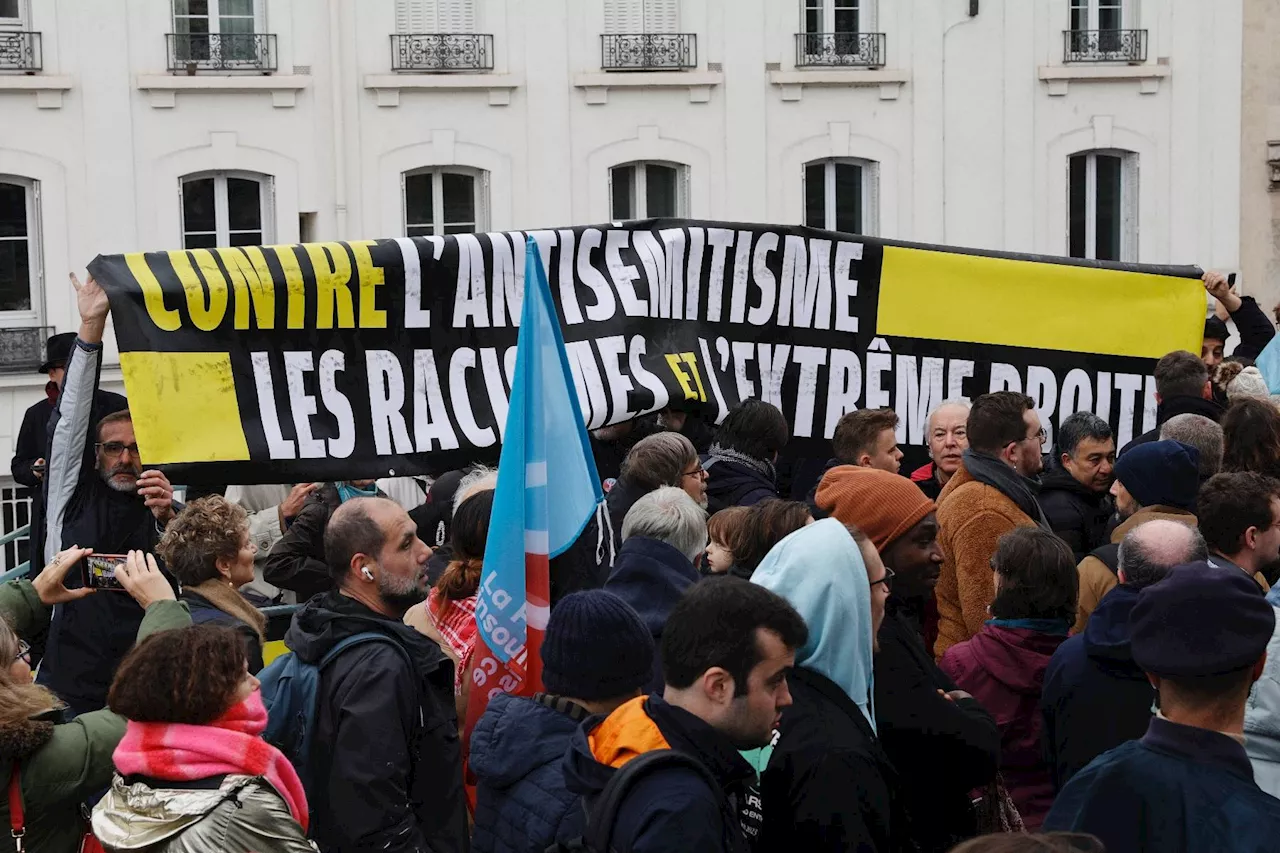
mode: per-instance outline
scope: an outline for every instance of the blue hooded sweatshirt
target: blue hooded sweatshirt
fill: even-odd
[[[873,702],[873,664],[874,634],[871,607],[871,594],[866,565],[860,550],[844,525],[835,519],[822,519],[787,536],[768,553],[752,575],[752,582],[781,595],[801,614],[809,629],[809,640],[796,654],[796,665],[811,669],[837,684],[861,710],[873,730],[876,726]]]

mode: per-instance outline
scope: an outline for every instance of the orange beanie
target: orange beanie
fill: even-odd
[[[882,551],[935,510],[935,503],[926,496],[915,483],[904,477],[877,469],[845,465],[829,470],[820,483],[815,496],[817,505],[842,523],[855,525],[867,534],[878,551]]]

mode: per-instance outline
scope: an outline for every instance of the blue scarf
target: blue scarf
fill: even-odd
[[[1007,619],[998,619],[994,618],[987,620],[985,624],[1010,629],[1024,629],[1055,636],[1068,636],[1072,625],[1070,620],[1047,618]]]
[[[351,499],[359,497],[378,497],[378,490],[376,484],[367,489],[362,489],[347,482],[339,482],[336,486],[341,502],[344,503]]]

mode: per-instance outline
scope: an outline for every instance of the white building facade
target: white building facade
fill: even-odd
[[[78,325],[67,270],[81,270],[96,253],[531,228],[659,215],[816,225],[899,239],[1035,253],[1236,268],[1240,242],[1242,0],[578,0],[0,0],[0,370],[0,447],[11,447],[25,408],[44,393],[35,366],[46,330],[71,331]],[[1028,312],[1053,309],[1029,299]]]

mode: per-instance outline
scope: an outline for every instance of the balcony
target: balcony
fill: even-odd
[[[0,31],[0,71],[18,71],[31,74],[42,70],[41,37],[40,32],[8,31]]]
[[[200,72],[234,72],[239,71],[269,74],[277,70],[276,47],[276,34],[226,33],[218,34],[196,33],[170,34],[166,35],[169,72],[195,75]]]
[[[797,52],[796,57],[796,67],[853,67],[880,68],[886,65],[886,39],[884,33],[843,32],[839,33],[801,33],[796,35]]]
[[[391,36],[392,59],[391,66],[393,73],[472,71],[490,71],[494,68],[493,49],[493,34],[444,33],[424,33],[420,34],[396,34]]]
[[[1101,62],[1123,62],[1133,64],[1144,63],[1147,58],[1147,30],[1129,30],[1108,29],[1104,30],[1074,30],[1064,31],[1064,63]]]
[[[645,34],[602,34],[602,54],[601,67],[608,71],[659,71],[692,69],[697,67],[696,35],[691,33]]]
[[[25,373],[34,372],[45,361],[45,347],[47,339],[54,331],[51,327],[32,327],[0,328],[0,373]]]

